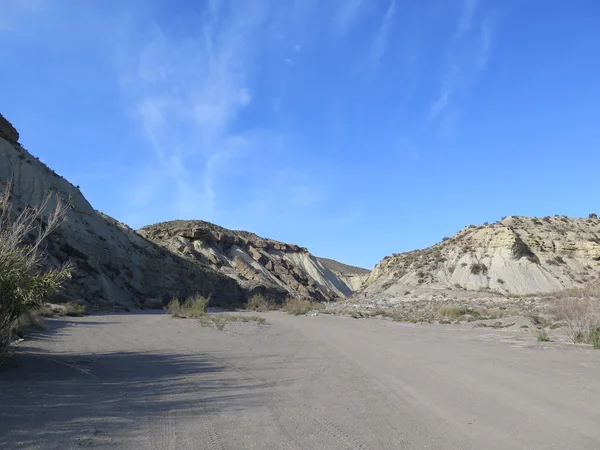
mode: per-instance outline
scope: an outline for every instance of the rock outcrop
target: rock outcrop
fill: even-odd
[[[95,210],[76,187],[35,158],[18,143],[19,134],[5,118],[0,115],[0,194],[4,194],[9,186],[13,211],[18,212],[29,206],[38,206],[50,195],[47,213],[55,207],[58,198],[71,204],[64,222],[48,239],[46,264],[53,267],[70,260],[74,268],[72,279],[61,293],[64,298],[86,304],[92,309],[121,309],[139,306],[156,307],[163,305],[173,296],[186,296],[197,293],[210,297],[213,306],[240,306],[253,294],[259,292],[280,301],[290,295],[306,296],[316,300],[332,300],[352,295],[352,288],[339,279],[304,248],[264,238],[245,231],[232,231],[203,221],[176,221],[152,225],[137,232],[126,225]]]
[[[180,256],[217,269],[234,280],[248,292],[260,292],[273,298],[281,300],[288,296],[304,296],[323,301],[329,301],[347,297],[353,293],[352,286],[323,264],[321,260],[310,254],[306,248],[260,237],[250,232],[229,230],[204,221],[171,221],[148,226],[139,230],[140,235]]]
[[[234,280],[211,268],[172,253],[144,238],[125,225],[94,210],[78,189],[39,161],[17,143],[18,133],[3,125],[0,140],[0,194],[5,194],[9,185],[13,212],[19,212],[28,206],[39,206],[47,196],[52,195],[47,210],[54,209],[58,196],[71,204],[63,224],[48,238],[46,265],[54,266],[70,260],[74,266],[73,277],[60,294],[66,300],[73,300],[87,305],[92,309],[121,309],[139,306],[163,304],[173,295],[185,296],[197,292],[210,297],[214,305],[240,305],[246,300],[247,294]]]
[[[390,298],[415,297],[417,292],[422,294],[445,291],[453,296],[469,295],[473,292],[485,292],[505,295],[547,293],[584,286],[600,274],[600,220],[593,217],[582,219],[557,216],[541,218],[518,217],[514,216],[489,225],[467,227],[454,236],[426,249],[388,256],[376,266],[360,290],[368,290],[370,295],[378,295]]]
[[[9,121],[0,113],[0,138],[5,140],[12,144],[17,144],[19,139],[19,134]]]

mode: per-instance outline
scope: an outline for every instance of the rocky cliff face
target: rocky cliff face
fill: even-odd
[[[369,270],[363,268],[347,265],[331,259],[318,257],[319,262],[326,268],[332,272],[345,284],[354,292],[360,289],[361,285],[366,281],[370,274]]]
[[[600,275],[600,221],[592,215],[587,219],[581,219],[558,216],[540,218],[508,217],[494,224],[481,226],[471,226],[429,248],[387,257],[376,266],[362,288],[369,291],[369,295],[383,295],[390,297],[414,296],[416,292],[452,291],[452,295],[476,291],[504,294],[526,294],[555,292],[567,288],[579,288]]]
[[[0,195],[10,186],[13,209],[18,213],[30,205],[40,205],[48,195],[52,194],[49,210],[53,209],[58,196],[71,205],[64,223],[48,240],[46,265],[53,266],[70,260],[74,267],[73,277],[61,294],[65,299],[86,303],[93,309],[119,309],[140,306],[159,306],[175,295],[187,296],[197,292],[211,298],[211,305],[232,306],[242,305],[253,293],[259,292],[280,300],[290,295],[308,296],[316,300],[331,300],[351,295],[352,289],[322,264],[304,248],[258,237],[252,233],[228,230],[203,221],[175,221],[146,227],[138,232],[108,216],[94,210],[78,189],[34,157],[18,143],[19,134],[7,120],[0,115]]]
[[[343,298],[352,294],[353,289],[317,258],[310,254],[307,249],[294,245],[263,238],[249,232],[229,230],[204,221],[173,221],[147,226],[138,231],[140,235],[182,257],[214,268],[233,279],[246,290],[252,292],[260,292],[277,299],[299,295],[327,301]]]
[[[212,295],[213,303],[224,305],[239,305],[245,301],[247,293],[232,279],[215,270],[169,252],[165,249],[145,239],[133,230],[111,218],[95,211],[77,188],[43,164],[18,144],[18,135],[5,119],[0,118],[0,194],[4,194],[10,184],[13,211],[19,212],[29,205],[39,205],[50,194],[54,195],[48,209],[54,209],[56,195],[71,203],[65,222],[48,240],[46,265],[57,265],[70,259],[75,267],[72,278],[61,294],[65,298],[88,304],[91,308],[108,309],[129,308],[146,304],[159,304],[174,295],[183,296],[198,292],[204,295]]]

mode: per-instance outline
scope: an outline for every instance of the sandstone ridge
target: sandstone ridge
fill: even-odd
[[[592,213],[589,218],[572,218],[564,216],[552,216],[541,218],[513,216],[505,218],[493,224],[466,227],[454,236],[428,248],[386,257],[376,266],[361,288],[368,290],[370,294],[392,298],[410,298],[420,294],[444,291],[452,296],[470,295],[469,292],[485,292],[502,295],[525,295],[557,292],[565,289],[582,287],[597,277],[600,270],[600,220]]]
[[[346,297],[352,294],[353,289],[332,271],[323,265],[319,259],[310,254],[306,248],[260,237],[253,233],[227,229],[205,221],[171,221],[148,226],[139,230],[140,235],[178,255],[215,268],[238,282],[244,289],[255,292],[261,292],[281,299],[288,296],[304,296],[319,300],[329,301]]]
[[[212,306],[242,306],[253,293],[261,293],[280,301],[289,296],[306,296],[316,300],[332,300],[351,295],[353,290],[302,247],[263,238],[247,231],[232,231],[204,221],[175,221],[148,226],[138,232],[93,208],[77,187],[45,165],[19,144],[19,133],[4,117],[0,115],[0,196],[10,187],[13,212],[18,213],[27,207],[40,205],[49,194],[52,198],[48,209],[55,207],[57,197],[70,204],[65,221],[47,242],[47,257],[43,264],[53,267],[70,260],[74,268],[72,279],[61,293],[62,300],[71,300],[88,305],[90,309],[123,309],[139,307],[161,307],[174,295],[183,297],[196,293],[210,297]]]

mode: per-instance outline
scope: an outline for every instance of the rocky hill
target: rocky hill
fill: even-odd
[[[369,270],[363,268],[347,265],[331,259],[318,257],[319,262],[326,268],[328,269],[336,275],[338,279],[342,280],[352,291],[357,291],[366,280],[370,274]]]
[[[161,303],[173,295],[187,295],[197,292],[207,295],[212,294],[214,302],[225,305],[241,304],[246,298],[245,292],[231,279],[214,270],[170,253],[163,248],[150,242],[125,225],[94,210],[79,189],[35,158],[18,143],[18,134],[0,115],[0,193],[4,195],[6,188],[10,185],[13,212],[19,212],[28,206],[39,206],[48,195],[53,196],[48,209],[54,209],[57,196],[71,204],[64,223],[48,238],[46,265],[58,265],[70,259],[75,269],[72,279],[61,293],[65,300],[72,300],[86,304],[93,309],[119,309]]]
[[[388,256],[376,266],[361,288],[368,291],[370,295],[392,298],[411,297],[445,291],[455,297],[485,291],[502,295],[548,293],[570,288],[580,288],[600,275],[600,220],[592,213],[589,218],[572,218],[561,216],[535,218],[511,216],[493,224],[467,227],[456,234],[429,248]]]
[[[76,187],[42,163],[19,144],[19,134],[7,120],[0,115],[0,195],[10,186],[13,211],[18,212],[31,205],[39,205],[51,193],[53,198],[48,207],[53,208],[57,196],[71,203],[65,221],[49,239],[45,264],[52,266],[70,260],[74,267],[73,277],[61,294],[65,300],[72,300],[86,304],[92,309],[120,309],[141,306],[159,306],[175,295],[186,296],[196,292],[210,297],[213,305],[229,306],[242,305],[255,291],[281,298],[290,294],[306,295],[319,300],[337,298],[351,294],[351,289],[321,264],[306,249],[261,238],[251,233],[241,231],[233,232],[205,222],[173,222],[147,227],[139,233],[114,219],[95,210]]]
[[[247,291],[261,291],[272,297],[281,298],[291,295],[299,295],[327,301],[346,297],[352,294],[353,290],[351,283],[323,264],[322,260],[311,255],[306,248],[260,237],[250,232],[229,230],[204,221],[171,221],[148,226],[138,231],[140,235],[180,256],[212,267],[232,278]]]

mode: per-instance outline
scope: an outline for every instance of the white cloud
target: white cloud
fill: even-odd
[[[479,54],[477,58],[477,67],[479,71],[483,71],[486,66],[491,54],[491,44],[492,22],[490,18],[484,20],[481,26],[481,32],[479,44]]]
[[[431,103],[430,114],[430,120],[438,119],[451,105],[451,101],[454,97],[458,97],[471,85],[477,81],[486,66],[491,54],[492,15],[488,15],[480,24],[480,33],[476,35],[472,32],[476,22],[475,18],[478,4],[477,0],[465,0],[457,23],[455,32],[451,39],[448,51],[448,66],[444,75],[438,97]],[[446,121],[445,129],[454,126],[457,122],[458,112],[453,119]]]
[[[375,38],[371,51],[371,58],[376,64],[380,61],[385,52],[387,45],[396,10],[396,1],[392,0],[389,5],[385,13]]]
[[[254,68],[256,49],[259,45],[261,25],[266,18],[261,7],[236,8],[227,9],[227,16],[223,17],[225,10],[219,1],[212,1],[204,11],[205,18],[197,35],[186,38],[173,39],[156,23],[150,38],[136,45],[134,64],[124,64],[122,78],[124,95],[131,103],[134,114],[154,152],[155,161],[151,179],[145,179],[137,185],[138,194],[132,194],[138,206],[150,206],[151,198],[157,191],[155,185],[169,184],[173,189],[167,204],[172,208],[171,215],[209,218],[214,214],[218,196],[217,187],[219,175],[228,160],[240,157],[246,151],[240,140],[236,140],[232,128],[240,112],[253,102],[250,80]]]

